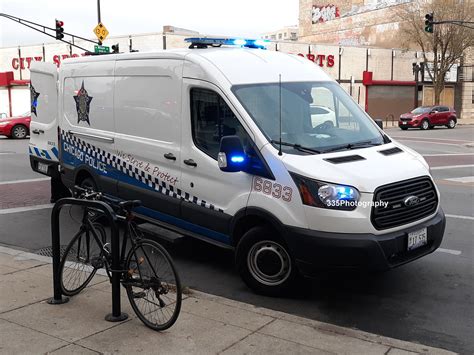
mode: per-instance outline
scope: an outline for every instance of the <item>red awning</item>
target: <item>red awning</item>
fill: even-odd
[[[10,83],[11,86],[23,86],[28,85],[30,84],[30,80],[12,80]]]
[[[14,73],[10,71],[11,72],[1,72],[0,75],[0,87],[22,86],[25,86],[30,84],[30,80],[15,80],[14,77]]]

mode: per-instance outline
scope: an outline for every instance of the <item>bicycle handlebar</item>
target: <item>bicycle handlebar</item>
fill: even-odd
[[[74,190],[76,193],[76,197],[78,198],[90,200],[100,200],[109,204],[113,207],[115,207],[123,211],[129,211],[135,207],[138,207],[142,205],[142,202],[140,200],[136,200],[122,201],[106,196],[100,192],[95,191],[82,188],[78,186],[74,186]]]

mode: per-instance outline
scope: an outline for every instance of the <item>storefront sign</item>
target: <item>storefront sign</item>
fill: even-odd
[[[312,10],[312,24],[315,24],[321,22],[325,22],[331,20],[333,20],[339,17],[340,17],[339,10],[339,8],[334,5],[330,5],[322,6],[313,5]]]
[[[309,53],[305,55],[301,53],[298,53],[298,56],[305,57],[321,67],[325,66],[328,67],[333,67],[334,65],[334,55],[327,55],[327,56],[323,54],[313,54]]]
[[[14,70],[20,70],[29,69],[33,61],[43,61],[43,57],[41,56],[37,56],[33,57],[27,57],[13,58],[11,61],[11,65]],[[52,58],[52,62],[55,63],[59,68],[61,60],[63,60],[67,58],[83,56],[87,55],[84,53],[80,55],[79,54],[75,54],[69,55],[70,54],[54,55]]]

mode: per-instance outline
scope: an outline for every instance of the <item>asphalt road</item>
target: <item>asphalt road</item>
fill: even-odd
[[[232,253],[197,241],[188,241],[180,245],[170,247],[184,283],[194,289],[309,318],[397,338],[439,347],[466,354],[474,353],[474,299],[474,195],[474,148],[467,145],[474,144],[474,126],[459,126],[453,130],[440,128],[424,132],[417,130],[403,132],[397,129],[387,129],[389,135],[424,155],[432,168],[432,173],[441,192],[441,204],[448,217],[446,232],[441,248],[436,252],[419,260],[389,272],[377,274],[333,273],[322,274],[319,278],[306,282],[289,297],[281,298],[271,298],[255,295],[243,284],[234,269]],[[0,138],[0,244],[33,251],[50,245],[50,229],[49,182],[30,170],[27,154],[27,141],[14,141]],[[77,224],[66,209],[62,216],[64,235],[76,228]],[[76,211],[70,214],[76,218]]]

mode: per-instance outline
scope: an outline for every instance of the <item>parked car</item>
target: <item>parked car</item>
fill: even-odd
[[[312,124],[313,127],[315,127],[329,121],[330,122],[331,122],[333,126],[335,126],[336,120],[335,112],[331,109],[327,107],[323,106],[315,105],[310,105],[310,109]]]
[[[423,130],[431,129],[436,126],[445,126],[452,129],[457,125],[457,118],[455,110],[447,106],[421,106],[408,113],[402,114],[399,119],[399,126],[402,130],[406,130],[409,128],[419,128]]]
[[[10,138],[18,139],[22,139],[26,138],[29,134],[30,125],[31,117],[30,111],[25,113],[18,116],[10,117],[4,117],[0,118],[0,135],[4,135]]]

